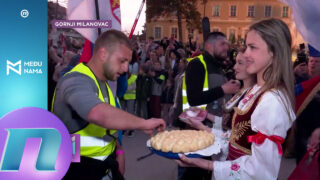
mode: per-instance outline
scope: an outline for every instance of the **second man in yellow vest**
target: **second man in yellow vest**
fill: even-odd
[[[182,92],[183,110],[184,111],[192,106],[197,106],[206,109],[210,113],[221,117],[224,98],[227,101],[231,94],[236,94],[241,84],[234,80],[228,81],[222,69],[222,62],[227,58],[227,54],[229,47],[228,42],[224,34],[220,32],[212,32],[207,37],[204,43],[204,53],[196,57],[190,59],[185,73],[185,77],[183,80]],[[211,179],[211,174],[204,170],[197,168],[186,168],[188,169],[179,168],[179,179],[184,180],[202,179],[207,180]]]

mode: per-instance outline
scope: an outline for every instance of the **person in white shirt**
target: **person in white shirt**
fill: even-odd
[[[284,141],[287,131],[291,126],[295,119],[294,108],[294,77],[291,62],[291,37],[290,32],[287,26],[283,21],[276,19],[267,19],[251,25],[246,40],[246,51],[243,53],[247,63],[246,71],[250,74],[257,74],[257,83],[246,95],[240,102],[235,110],[235,114],[232,121],[232,132],[229,141],[229,152],[227,161],[211,161],[195,158],[188,158],[181,154],[178,162],[180,166],[194,166],[213,171],[212,179],[257,179],[276,180],[278,176],[282,154],[282,149],[281,145]]]

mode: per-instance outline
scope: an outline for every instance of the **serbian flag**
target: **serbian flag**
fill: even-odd
[[[111,20],[112,24],[110,29],[122,30],[121,29],[121,23],[120,4],[120,0],[69,0],[68,3],[67,14],[68,20]],[[88,62],[92,55],[93,45],[99,35],[97,28],[73,28],[78,32],[86,39],[82,53],[80,58],[80,62]],[[101,34],[105,31],[110,30],[107,28],[101,28]]]
[[[313,78],[296,85],[295,88],[296,110],[295,108],[296,116],[298,117],[312,100],[315,96],[320,90],[320,75]]]
[[[68,3],[67,14],[68,20],[111,20],[112,24],[110,29],[106,28],[101,28],[101,33],[111,29],[121,30],[121,23],[120,4],[120,0],[69,0]],[[73,28],[82,35],[85,39],[84,47],[80,58],[79,63],[83,62],[86,63],[89,61],[92,56],[94,44],[99,35],[99,30],[96,28]],[[116,91],[117,87],[117,82],[108,81],[109,85],[114,95]],[[118,136],[119,141],[121,145],[122,132],[118,132]],[[119,104],[117,104],[117,107],[120,108]],[[118,103],[118,101],[115,102]]]

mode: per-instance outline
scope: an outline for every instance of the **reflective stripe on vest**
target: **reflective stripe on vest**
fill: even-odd
[[[200,55],[194,58],[190,58],[186,60],[189,61],[189,62],[195,59],[199,59],[202,64],[203,64],[205,71],[205,78],[203,86],[203,91],[207,91],[209,89],[208,80],[208,73],[206,64],[204,60],[203,55]],[[188,102],[187,95],[187,91],[185,79],[185,75],[183,78],[182,89],[182,95],[183,111],[191,107]],[[196,106],[200,108],[206,109],[207,104],[203,104],[203,105]]]
[[[136,99],[136,89],[132,90],[127,90],[123,97],[126,100],[132,100]],[[136,84],[137,76],[138,75],[133,74],[132,73],[128,80],[128,87],[134,84],[135,82]]]
[[[165,80],[165,76],[162,74],[157,78],[163,81]]]
[[[90,123],[85,127],[73,134],[80,134],[80,155],[100,160],[104,160],[115,150],[116,144],[116,140],[107,141],[102,138],[107,135],[107,130],[104,128],[96,125],[92,123]],[[91,78],[95,83],[98,89],[98,96],[101,101],[105,103],[105,100],[101,91],[100,86],[95,76],[89,67],[88,67],[82,63],[80,63],[67,73],[68,74],[72,72],[76,72],[81,73]],[[115,100],[113,96],[112,92],[107,83],[105,83],[108,92],[109,102],[111,106],[116,107]],[[114,134],[118,131],[114,130],[108,130],[109,134]],[[54,104],[55,92],[54,94],[53,101],[52,105]],[[52,113],[53,111],[53,106],[52,107]]]

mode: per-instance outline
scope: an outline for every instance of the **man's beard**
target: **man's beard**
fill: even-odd
[[[105,63],[104,65],[103,63],[104,76],[106,79],[111,81],[115,81],[114,78],[113,72],[109,65],[107,64],[109,63]]]
[[[227,52],[226,55],[221,55],[222,53],[217,54],[219,53],[214,53],[214,57],[218,59],[219,60],[225,60],[227,57]]]
[[[106,72],[105,71],[104,75],[107,80],[111,81],[115,81],[114,76],[109,72],[110,73]]]

